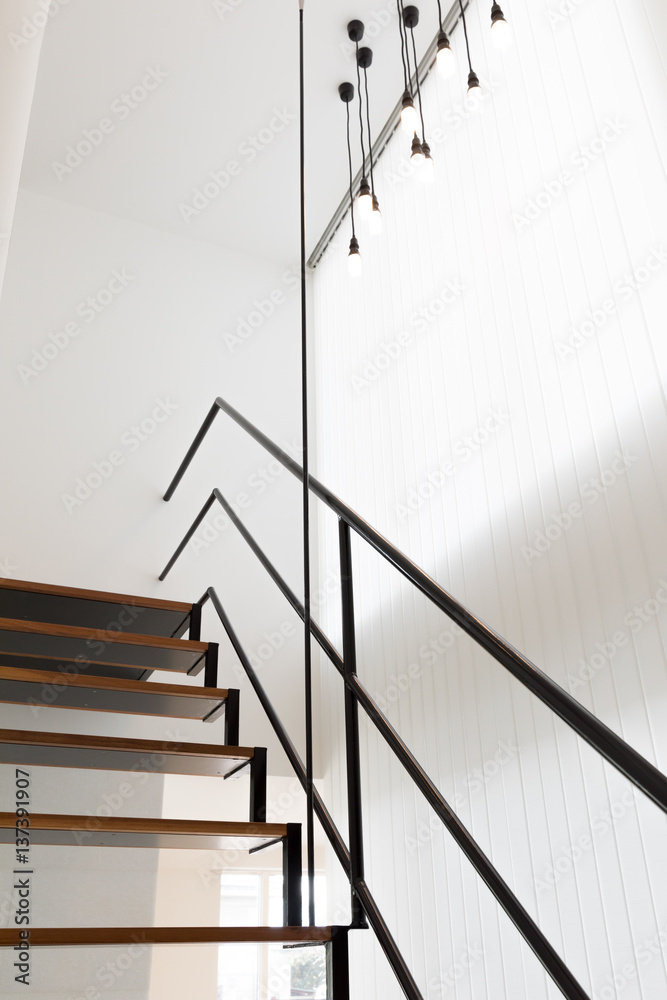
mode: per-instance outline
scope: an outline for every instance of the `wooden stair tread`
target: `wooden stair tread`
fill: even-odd
[[[252,943],[295,943],[330,942],[332,937],[331,927],[193,927],[47,928],[30,927],[30,946],[56,946],[145,944]],[[0,929],[0,947],[13,947],[21,942],[19,937],[20,927]]]
[[[176,773],[223,777],[254,758],[254,748],[110,737],[0,729],[0,763],[11,763],[32,766],[51,766],[113,770],[147,771],[153,773]]]
[[[8,665],[33,669],[49,669],[57,664],[68,665],[74,662],[86,665],[87,672],[106,676],[128,676],[136,680],[142,679],[156,669],[195,674],[203,668],[209,644],[204,642],[97,629],[18,619],[0,618],[0,655]]]
[[[262,823],[109,816],[83,816],[60,814],[30,814],[30,845],[83,846],[96,846],[169,849],[221,850],[231,846],[238,850],[248,850],[287,837],[287,825]],[[16,834],[16,814],[3,811],[0,815],[0,843],[14,843]]]
[[[119,678],[14,667],[2,665],[0,655],[0,702],[48,707],[101,711],[135,715],[156,715],[165,717],[198,719],[209,722],[218,717],[222,712],[228,693],[225,689],[158,683]]]
[[[188,603],[25,581],[0,578],[0,616],[86,626],[106,629],[117,619],[122,628],[132,623],[133,633],[180,637],[189,627],[193,605]]]

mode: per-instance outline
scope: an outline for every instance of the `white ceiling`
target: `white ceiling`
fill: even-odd
[[[298,123],[297,117],[260,150],[252,163],[238,148],[247,138],[270,126],[275,110],[298,113],[298,0],[73,0],[48,22],[22,174],[22,188],[171,232],[292,265],[298,257]],[[354,77],[356,69],[346,32],[347,21],[356,16],[371,26],[374,61],[370,76],[373,133],[383,125],[400,95],[402,71],[394,0],[306,0],[307,192],[308,250],[313,248],[345,192],[347,181],[344,110],[337,93],[338,83]],[[185,222],[178,205],[192,203],[194,189],[206,182],[210,171],[222,168],[235,159],[242,169],[200,215]],[[53,161],[63,162],[67,145],[75,145],[106,116],[115,128],[72,173],[56,178]],[[140,82],[149,67],[168,74],[124,120],[112,108],[113,102]],[[420,58],[437,31],[436,0],[427,0],[416,34]]]

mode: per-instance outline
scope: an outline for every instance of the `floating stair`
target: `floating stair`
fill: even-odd
[[[155,669],[198,675],[208,660],[217,667],[217,645],[196,641],[92,629],[73,626],[5,618],[0,618],[0,661],[3,665],[31,669],[53,670],[59,667],[76,667],[91,675],[146,680]]]
[[[194,618],[198,629],[200,607],[197,605],[102,592],[8,579],[0,579],[0,617],[76,626],[107,631],[118,628],[136,634],[180,638],[190,627]]]
[[[266,751],[260,748],[185,743],[15,730],[0,730],[0,763],[125,771],[146,771],[154,773],[171,773],[204,776],[226,777],[252,763],[256,755]]]
[[[261,943],[327,943],[331,941],[334,928],[311,926],[277,927],[184,927],[54,928],[48,929],[30,928],[30,947],[92,945],[159,944],[240,943],[250,942]],[[19,928],[0,929],[0,946],[15,946],[20,943]]]
[[[165,849],[222,850],[232,848],[236,850],[255,850],[300,834],[300,826],[293,824],[277,824],[149,818],[104,817],[55,814],[50,815],[30,814],[30,845],[115,847]],[[16,813],[4,812],[0,814],[0,844],[14,843],[16,834]]]
[[[41,708],[50,707],[139,715],[195,719],[210,722],[218,718],[227,704],[228,710],[233,704],[238,712],[238,690],[166,684],[61,672],[0,666],[0,702],[30,705],[38,713]],[[235,744],[239,739],[226,734],[225,744]],[[232,720],[225,718],[228,727]],[[238,719],[236,719],[236,733],[238,733]]]

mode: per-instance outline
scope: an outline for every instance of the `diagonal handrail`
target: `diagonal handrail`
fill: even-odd
[[[319,627],[311,619],[310,628],[356,700],[417,786],[460,848],[568,1000],[589,1000],[588,996],[546,937],[464,825],[355,674],[345,671],[343,658]],[[277,735],[305,789],[305,769],[248,659],[214,588],[209,588],[199,603],[210,599]],[[215,489],[201,513],[202,518],[215,499],[220,502],[244,538],[302,619],[304,615],[304,608],[276,569],[241,522],[219,490]],[[376,933],[389,933],[363,878],[354,878],[349,850],[345,857],[344,867],[355,894]],[[405,964],[390,936],[381,943],[392,966],[400,959],[398,967],[394,969],[408,997],[421,996],[403,982]],[[342,839],[323,803],[319,800],[314,803],[318,817],[338,856]],[[378,919],[383,923],[379,932],[375,926]],[[186,535],[185,544],[196,526]]]
[[[309,486],[312,492],[457,624],[582,738],[667,813],[667,779],[660,771],[589,711],[545,673],[447,592],[440,585],[333,493],[310,475]],[[295,461],[221,397],[217,397],[164,496],[165,501],[170,499],[219,412],[223,411],[298,479],[303,481],[303,471]],[[159,578],[164,579],[210,507],[218,498],[214,492]]]
[[[306,769],[248,658],[215,589],[210,586],[199,603],[210,600],[282,746],[286,753],[304,790],[309,788]],[[420,991],[366,883],[362,881],[355,881],[354,888],[371,925],[408,1000],[424,1000]],[[313,789],[313,805],[322,826],[348,877],[352,883],[350,855],[341,835],[316,789]],[[574,1000],[588,1000],[585,993],[572,995]]]

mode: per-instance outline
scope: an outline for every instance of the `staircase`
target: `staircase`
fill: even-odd
[[[288,946],[323,943],[327,950],[327,997],[331,1000],[349,999],[348,931],[368,928],[373,932],[407,1000],[424,1000],[424,994],[396,942],[365,877],[358,713],[363,712],[564,997],[570,1000],[590,1000],[590,996],[464,824],[360,680],[357,673],[351,536],[355,535],[383,558],[603,759],[623,775],[658,809],[667,813],[667,777],[540,669],[451,595],[324,485],[308,474],[308,488],[338,519],[341,594],[342,656],[268,558],[219,489],[214,488],[158,578],[164,581],[211,507],[218,503],[300,619],[309,642],[314,639],[344,682],[348,836],[344,838],[313,783],[312,732],[306,727],[306,763],[302,760],[253,667],[216,590],[212,586],[192,605],[0,580],[0,700],[10,703],[189,718],[208,723],[225,712],[225,745],[183,744],[5,730],[0,736],[0,763],[140,769],[156,755],[164,771],[224,778],[244,767],[251,768],[250,822],[234,823],[111,818],[91,823],[87,816],[31,816],[31,843],[162,847],[221,846],[227,837],[242,838],[250,851],[281,841],[283,845],[283,927],[118,928],[30,929],[30,945],[119,944],[140,938],[148,943],[283,942]],[[210,602],[306,795],[310,926],[301,927],[301,831],[298,825],[266,824],[266,750],[238,747],[239,692],[217,688],[217,645],[200,641],[202,608]],[[349,882],[352,919],[349,927],[316,927],[314,917],[314,821],[316,817]],[[223,413],[303,483],[306,475],[295,461],[221,397],[216,398],[163,498],[170,500],[219,413]],[[151,682],[154,669],[204,675],[202,688]],[[17,821],[13,814],[0,814],[0,842],[14,843]],[[26,931],[0,929],[0,946],[18,947]]]
[[[33,846],[111,847],[254,851],[282,843],[283,927],[133,927],[29,928],[29,938],[20,926],[0,930],[0,947],[86,946],[130,944],[138,940],[146,944],[281,942],[290,946],[322,944],[329,950],[327,996],[341,1000],[348,996],[346,928],[302,926],[302,851],[300,823],[266,823],[267,749],[239,746],[239,691],[217,688],[217,644],[200,641],[201,604],[187,604],[10,580],[0,580],[0,702],[12,704],[197,720],[206,725],[224,714],[224,744],[171,742],[20,730],[0,730],[0,763],[17,766],[17,778],[30,766],[126,772],[170,773],[226,779],[244,769],[250,770],[249,821],[213,821],[36,814],[27,806],[25,816],[12,812],[0,812],[0,843],[16,845],[16,870],[28,863]],[[154,670],[205,676],[201,687],[159,683],[148,680]]]

